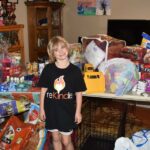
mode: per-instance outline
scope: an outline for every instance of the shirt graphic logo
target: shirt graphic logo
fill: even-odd
[[[62,91],[65,87],[64,75],[63,75],[61,76],[60,77],[55,79],[54,82],[54,88],[58,93],[59,95],[60,91]]]

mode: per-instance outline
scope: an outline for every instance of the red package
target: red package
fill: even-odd
[[[12,116],[7,122],[3,129],[0,133],[0,148],[8,150],[20,150],[24,148],[28,141],[34,130],[32,130],[36,127],[30,124],[25,123],[19,119],[15,116]]]
[[[142,80],[149,79],[150,79],[150,64],[142,64],[141,67],[141,78]]]
[[[143,62],[143,58],[146,52],[146,49],[140,46],[125,46],[127,47],[123,47],[120,52],[120,57],[126,58],[132,60],[132,61],[136,61]]]

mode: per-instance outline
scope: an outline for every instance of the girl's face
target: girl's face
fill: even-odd
[[[64,43],[60,43],[54,47],[54,58],[55,56],[56,60],[60,60],[58,61],[63,60],[69,59],[68,58],[68,49]]]

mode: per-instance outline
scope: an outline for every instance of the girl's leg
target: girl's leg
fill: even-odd
[[[60,131],[54,131],[56,132],[52,132],[52,136],[53,142],[54,150],[62,150],[61,136],[59,132]]]
[[[65,150],[74,150],[74,149],[71,139],[71,135],[62,135],[61,133],[62,142],[65,148]]]

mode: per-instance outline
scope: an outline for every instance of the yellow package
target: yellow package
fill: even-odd
[[[84,79],[86,84],[87,90],[86,89],[86,94],[98,93],[102,93],[105,92],[105,78],[102,72],[85,72],[84,75]]]
[[[94,70],[94,68],[92,64],[85,64],[84,67],[84,72],[93,72]]]

